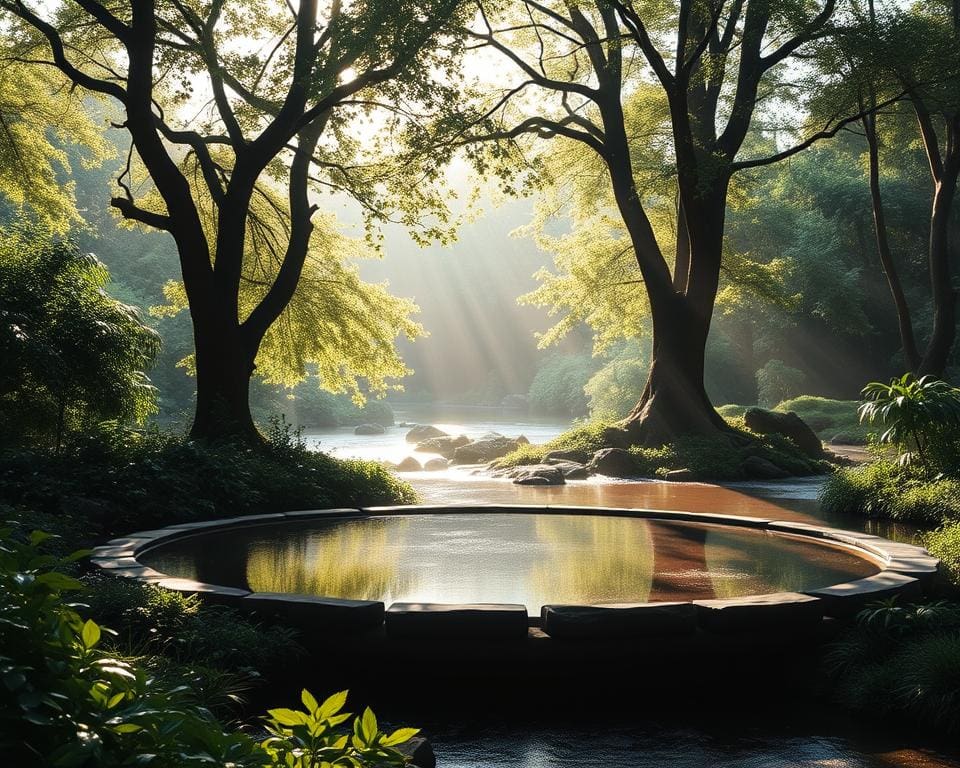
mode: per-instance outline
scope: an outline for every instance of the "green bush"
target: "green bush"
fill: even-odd
[[[725,419],[729,419],[742,418],[747,410],[751,406],[735,404],[727,404],[716,408],[719,415]]]
[[[826,481],[820,495],[821,510],[830,514],[854,514],[862,516],[928,524],[939,524],[945,521],[960,519],[960,482],[949,478],[930,480],[918,473],[909,471],[890,459],[878,458],[869,463],[836,471]]]
[[[528,391],[527,397],[531,412],[538,414],[557,414],[578,417],[587,414],[588,408],[584,387],[595,368],[595,363],[589,355],[563,355],[557,354],[548,357],[537,371]]]
[[[195,520],[283,510],[412,502],[417,498],[411,488],[377,463],[357,460],[342,460],[308,450],[283,422],[276,423],[264,448],[226,444],[212,445],[187,440],[155,429],[131,430],[113,424],[75,440],[58,455],[38,450],[0,455],[0,502],[81,527],[88,542],[113,534]]]
[[[35,531],[26,542],[16,539],[8,528],[0,531],[0,686],[0,748],[9,765],[95,766],[102,768],[150,764],[163,768],[218,765],[301,768],[326,764],[365,766],[403,766],[406,758],[393,748],[411,738],[418,731],[404,728],[387,735],[381,732],[374,714],[368,709],[356,719],[343,712],[347,693],[341,692],[320,703],[305,690],[302,694],[303,710],[272,709],[263,722],[269,737],[259,742],[243,732],[226,730],[207,708],[198,704],[191,687],[151,673],[140,661],[124,659],[104,649],[103,639],[111,633],[89,618],[85,622],[65,598],[83,588],[80,583],[60,570],[83,555],[81,551],[62,561],[42,551],[47,535]]]
[[[930,553],[941,560],[941,567],[954,585],[960,586],[960,522],[943,524],[937,530],[925,533],[922,538],[925,545]]]
[[[787,365],[779,359],[772,359],[756,372],[757,386],[759,403],[765,407],[772,407],[777,403],[796,396],[803,391],[805,384],[805,374],[801,371]]]
[[[595,420],[616,420],[626,417],[640,399],[645,385],[649,370],[649,351],[638,344],[626,344],[620,352],[607,362],[586,383],[584,390],[589,399],[590,417]]]
[[[894,446],[899,453],[898,461],[902,466],[915,465],[928,476],[932,477],[943,473],[956,474],[960,471],[960,448],[957,444],[956,431],[960,424],[960,390],[943,381],[931,376],[924,376],[918,379],[909,373],[888,383],[872,382],[863,388],[864,403],[859,408],[860,417],[866,422],[884,427],[878,442]]]
[[[846,707],[876,716],[892,716],[901,721],[905,718],[932,730],[952,734],[960,732],[960,605],[944,601],[917,605],[901,605],[892,600],[869,607],[858,616],[857,623],[848,629],[831,645],[825,658],[826,668],[832,680],[834,697]]]
[[[163,656],[174,662],[230,670],[244,670],[262,674],[296,660],[304,652],[296,641],[294,630],[276,625],[265,626],[250,620],[235,610],[224,606],[204,604],[196,597],[131,580],[96,574],[82,579],[86,589],[83,599],[87,607],[80,612],[99,622],[119,629],[110,646],[128,654],[148,653]]]

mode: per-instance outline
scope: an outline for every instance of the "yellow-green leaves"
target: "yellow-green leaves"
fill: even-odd
[[[84,648],[91,649],[95,647],[99,642],[101,635],[100,627],[92,620],[88,619],[84,624],[81,631],[81,638]]]

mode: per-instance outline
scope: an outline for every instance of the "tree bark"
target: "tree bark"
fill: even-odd
[[[944,173],[936,184],[931,216],[929,251],[929,268],[934,307],[933,332],[918,370],[918,375],[931,375],[942,377],[952,350],[956,333],[956,311],[957,291],[954,287],[950,259],[950,225],[951,211],[957,188],[957,169],[945,163]],[[960,165],[954,161],[953,166]]]
[[[879,177],[879,148],[876,130],[875,114],[864,116],[862,121],[869,149],[869,177],[872,211],[877,249],[883,271],[895,305],[904,360],[907,370],[915,373],[920,365],[920,356],[916,343],[910,311],[902,286],[889,243]]]
[[[190,433],[191,438],[210,441],[237,440],[254,444],[262,443],[263,439],[253,421],[249,403],[249,387],[254,368],[255,351],[247,348],[236,324],[223,320],[216,324],[208,319],[199,320],[194,315],[194,334],[196,361],[197,398],[195,414]]]

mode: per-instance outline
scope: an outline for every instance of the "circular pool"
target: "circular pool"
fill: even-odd
[[[794,616],[818,621],[825,615],[850,615],[869,601],[916,589],[937,570],[937,561],[920,548],[854,532],[755,518],[650,510],[536,507],[485,507],[451,508],[398,507],[299,512],[179,525],[117,539],[95,552],[95,562],[116,573],[264,611],[268,609],[356,629],[371,629],[385,622],[399,637],[411,631],[490,630],[516,635],[530,623],[540,623],[549,635],[579,635],[612,631],[673,632],[748,626],[760,616],[777,623]]]

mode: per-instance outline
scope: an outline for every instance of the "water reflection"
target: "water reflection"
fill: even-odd
[[[623,517],[467,512],[461,513],[374,517],[213,533],[171,543],[148,556],[150,566],[179,577],[202,572],[206,580],[260,591],[295,593],[385,601],[522,603],[535,615],[544,603],[610,603],[701,599],[814,588],[861,577],[877,571],[870,563],[844,551],[764,532]]]
[[[398,574],[399,552],[389,545],[389,536],[403,536],[407,520],[393,520],[390,526],[385,519],[375,518],[362,526],[348,525],[304,532],[300,537],[282,537],[277,540],[259,540],[250,544],[246,556],[246,579],[251,591],[335,596],[352,599],[369,600],[379,599],[394,588],[408,589],[415,580],[409,572],[402,577]]]

